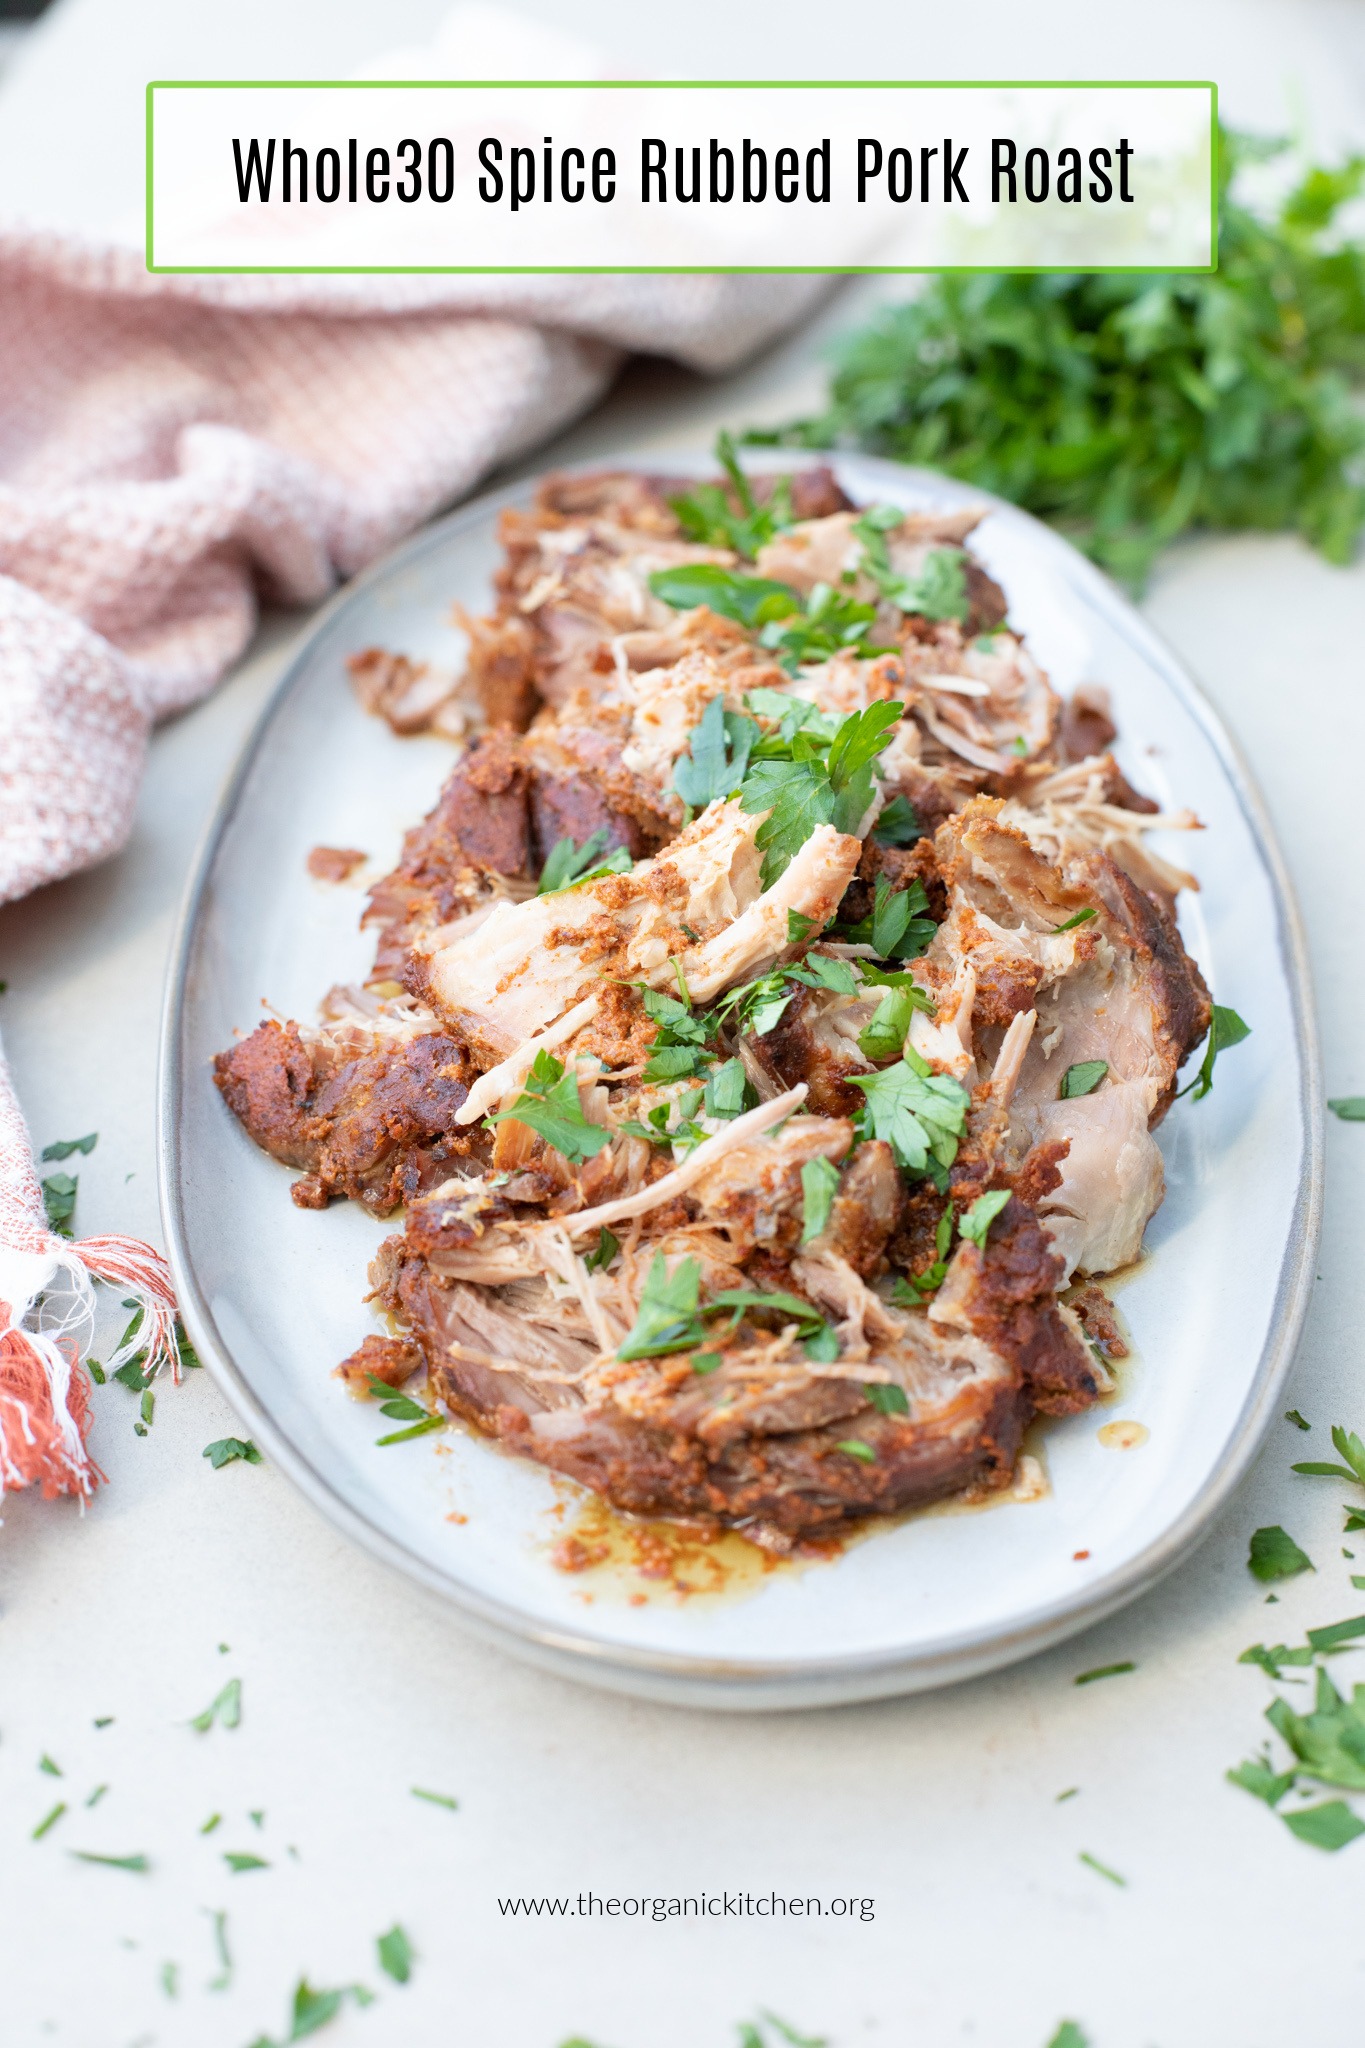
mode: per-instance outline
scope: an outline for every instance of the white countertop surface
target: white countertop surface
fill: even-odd
[[[1365,1132],[1332,1122],[1320,1281],[1288,1396],[1316,1426],[1310,1438],[1281,1426],[1208,1543],[1146,1599],[1068,1646],[990,1679],[912,1700],[813,1715],[719,1717],[628,1702],[544,1676],[479,1643],[429,1600],[343,1542],[268,1465],[211,1471],[199,1451],[235,1421],[205,1373],[162,1391],[145,1440],[123,1387],[97,1389],[93,1450],[111,1480],[86,1516],[25,1494],[4,1501],[0,1548],[0,1962],[6,2048],[235,2048],[283,2033],[293,1982],[370,1984],[380,2002],[342,2015],[323,2038],[367,2048],[552,2048],[577,2033],[603,2048],[727,2048],[738,2021],[767,2006],[839,2048],[1043,2048],[1064,2015],[1082,2022],[1092,2048],[1251,2048],[1360,2039],[1365,1844],[1330,1857],[1304,1846],[1221,1774],[1260,1745],[1269,1686],[1238,1652],[1365,1609],[1341,1552],[1339,1488],[1289,1473],[1292,1459],[1328,1455],[1327,1424],[1365,1428],[1360,1352]],[[157,735],[133,843],[119,860],[0,912],[0,1023],[37,1142],[100,1131],[80,1171],[79,1228],[158,1236],[152,1115],[158,1015],[171,924],[196,842],[237,749],[306,617],[276,618],[216,696]],[[1300,117],[1326,147],[1361,131],[1362,11],[1353,5],[1155,4],[1122,27],[1084,6],[982,7],[950,20],[864,0],[841,15],[838,58],[813,4],[773,11],[697,2],[680,22],[603,0],[567,9],[543,0],[523,11],[601,42],[621,69],[747,74],[1218,76],[1232,118],[1267,126]],[[1274,814],[1312,941],[1329,1092],[1365,1091],[1358,761],[1365,744],[1365,567],[1336,571],[1289,537],[1194,542],[1166,556],[1144,605],[1232,725]],[[438,19],[427,0],[357,0],[187,9],[154,0],[70,0],[12,62],[0,91],[0,208],[104,230],[140,174],[141,82],[152,75],[337,74]],[[554,451],[565,458],[705,437],[719,424],[791,416],[818,394],[820,347],[853,311],[842,298],[804,335],[722,384],[645,364]],[[835,1893],[876,1902],[870,1918],[672,1921],[507,1918],[499,1896]],[[1318,1566],[1283,1587],[1272,1619],[1244,1565],[1251,1530],[1283,1522]],[[406,1990],[377,1975],[372,1940],[399,1920],[418,1956]],[[244,1685],[241,1727],[200,1736],[184,1725],[233,1676]],[[39,208],[32,147],[61,118],[65,134]],[[73,1862],[72,1848],[152,1859],[143,1876]],[[226,1909],[233,1979],[219,1991],[210,1912]],[[1124,1658],[1136,1672],[1076,1691],[1075,1673]],[[232,1876],[222,1852],[253,1851],[272,1868]],[[42,1841],[30,1831],[58,1798],[71,1809]],[[1120,1890],[1077,1861],[1084,1850],[1126,1877]],[[412,1798],[414,1784],[458,1797],[456,1813]]]

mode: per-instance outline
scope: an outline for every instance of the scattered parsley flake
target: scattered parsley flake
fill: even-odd
[[[1083,1098],[1093,1092],[1107,1076],[1109,1070],[1107,1061],[1102,1060],[1074,1063],[1063,1075],[1059,1091],[1059,1099],[1063,1100]]]
[[[583,1113],[576,1076],[545,1050],[538,1051],[527,1076],[525,1090],[508,1108],[484,1119],[488,1128],[510,1119],[526,1124],[571,1163],[578,1164],[596,1156],[611,1139],[608,1132],[591,1122]]]
[[[822,1234],[828,1222],[834,1197],[839,1187],[839,1170],[832,1161],[822,1155],[804,1162],[801,1172],[803,1199],[803,1223],[801,1243],[806,1246]]]
[[[207,1708],[190,1720],[188,1725],[202,1733],[208,1732],[216,1722],[225,1729],[234,1730],[240,1725],[241,1713],[242,1681],[233,1677],[221,1690]]]
[[[1055,1797],[1054,1803],[1063,1803],[1078,1795],[1080,1787],[1071,1787],[1064,1790]]]
[[[600,827],[580,846],[570,837],[560,838],[551,849],[545,860],[537,887],[537,894],[562,893],[607,875],[629,872],[635,865],[626,847],[618,847],[603,859],[609,836],[607,828]]]
[[[69,1239],[74,1235],[72,1224],[78,1187],[78,1177],[65,1174],[57,1174],[44,1179],[41,1184],[45,1214],[49,1227],[56,1234]]]
[[[1117,1887],[1126,1888],[1127,1880],[1088,1852],[1080,1852],[1078,1860]]]
[[[733,796],[742,784],[754,745],[761,735],[753,718],[727,710],[720,694],[712,699],[689,738],[688,749],[675,763],[672,781],[678,796],[695,811],[704,810],[711,802]]]
[[[973,1243],[980,1251],[984,1252],[990,1225],[1011,1199],[1011,1191],[1007,1189],[995,1189],[982,1193],[958,1219],[958,1229],[961,1237]]]
[[[1315,1461],[1296,1463],[1290,1468],[1295,1472],[1307,1475],[1342,1478],[1352,1483],[1365,1485],[1365,1446],[1357,1434],[1346,1431],[1341,1425],[1334,1425],[1331,1431],[1332,1444],[1345,1462],[1341,1464]]]
[[[835,1449],[861,1462],[869,1464],[877,1463],[877,1454],[873,1447],[858,1439],[849,1439],[836,1442]]]
[[[1320,1653],[1334,1649],[1343,1643],[1352,1642],[1365,1635],[1365,1615],[1307,1631],[1307,1640],[1313,1651]]]
[[[1079,910],[1064,922],[1054,928],[1054,933],[1059,934],[1068,932],[1095,918],[1098,914],[1095,906],[1087,906]]]
[[[905,1415],[909,1413],[909,1402],[905,1391],[900,1385],[893,1383],[871,1383],[864,1385],[863,1391],[873,1408],[883,1415]]]
[[[68,1141],[55,1141],[44,1148],[39,1156],[43,1163],[65,1160],[77,1152],[88,1157],[95,1147],[98,1139],[98,1132],[92,1132],[81,1138]]]
[[[1191,1094],[1196,1101],[1203,1099],[1211,1090],[1216,1060],[1222,1052],[1242,1042],[1250,1035],[1251,1029],[1235,1010],[1214,1004],[1212,1010],[1205,1055],[1195,1079],[1179,1092],[1180,1096]]]
[[[936,1165],[944,1175],[955,1159],[970,1102],[969,1094],[953,1078],[933,1072],[908,1046],[900,1062],[869,1075],[848,1075],[847,1081],[861,1090],[867,1101],[857,1120],[864,1134],[890,1143],[900,1165],[909,1172],[937,1178],[932,1169]]]
[[[139,1853],[122,1857],[85,1851],[73,1850],[68,1852],[74,1859],[91,1864],[124,1870],[137,1874],[145,1874],[152,1868],[150,1860],[145,1854]]]
[[[1365,1121],[1365,1097],[1348,1097],[1328,1099],[1328,1107],[1339,1119],[1347,1121]]]
[[[1226,1781],[1244,1790],[1273,1809],[1295,1784],[1297,1774],[1292,1770],[1286,1773],[1275,1773],[1265,1760],[1251,1759],[1225,1773]]]
[[[1292,1424],[1302,1431],[1306,1432],[1310,1430],[1311,1426],[1297,1409],[1292,1409],[1284,1413],[1284,1419]]]
[[[109,1786],[106,1782],[96,1786],[85,1800],[84,1804],[87,1809],[94,1808],[109,1790]]]
[[[31,1839],[35,1841],[42,1839],[68,1810],[67,1802],[61,1801],[54,1805],[32,1831]]]
[[[376,1943],[379,1965],[387,1975],[399,1984],[406,1984],[410,1979],[413,1956],[409,1940],[401,1926],[396,1924],[387,1933],[378,1937]]]
[[[400,1430],[388,1433],[375,1440],[376,1447],[385,1447],[410,1441],[444,1427],[447,1420],[442,1413],[424,1413],[422,1420]]]
[[[664,1254],[656,1252],[642,1290],[636,1322],[616,1355],[623,1361],[660,1356],[689,1347],[703,1338],[703,1328],[697,1316],[701,1267],[696,1259],[689,1257],[680,1260],[670,1275]]]
[[[723,1354],[711,1351],[697,1352],[691,1359],[692,1372],[702,1376],[706,1376],[716,1371],[723,1363]]]
[[[113,1724],[115,1717],[107,1716],[94,1718],[93,1726],[97,1728],[102,1728]]]
[[[819,921],[789,907],[787,914],[787,938],[789,944],[798,944],[805,940],[816,927]]]
[[[584,1255],[584,1265],[587,1271],[607,1271],[620,1248],[620,1240],[604,1225],[600,1230],[597,1245],[588,1253]]]
[[[453,1797],[431,1790],[414,1786],[410,1788],[411,1795],[424,1801],[453,1811],[458,1810],[458,1801]]]
[[[935,935],[938,926],[926,914],[930,906],[923,882],[916,876],[903,890],[893,890],[884,874],[879,874],[875,879],[873,908],[867,917],[841,931],[840,936],[850,943],[871,945],[878,958],[885,960],[915,958],[922,954]]]
[[[1089,2040],[1077,2023],[1069,2019],[1061,2022],[1046,2048],[1090,2048]]]
[[[233,1436],[215,1441],[206,1446],[201,1455],[210,1460],[212,1469],[217,1470],[234,1461],[243,1461],[254,1464],[262,1462],[261,1453],[252,1440],[244,1440]]]
[[[56,1777],[61,1777],[65,1774],[49,1754],[44,1753],[40,1759],[38,1767],[45,1774]]]
[[[1130,1660],[1125,1660],[1105,1666],[1094,1668],[1076,1676],[1073,1681],[1074,1685],[1079,1686],[1117,1675],[1127,1674],[1136,1670],[1136,1663]]]
[[[923,834],[921,822],[913,804],[905,796],[897,794],[890,799],[881,812],[871,835],[874,842],[883,847],[901,847],[914,844]]]
[[[1256,1529],[1250,1539],[1248,1568],[1259,1581],[1266,1582],[1292,1577],[1315,1568],[1308,1556],[1279,1524]]]
[[[207,1835],[215,1831],[222,1821],[222,1814],[215,1811],[201,1826],[198,1832],[202,1835]]]
[[[736,572],[714,563],[690,563],[655,571],[648,578],[651,593],[675,610],[691,610],[705,604],[712,612],[752,630],[803,611],[800,597],[792,587],[775,580]]]
[[[1365,1832],[1365,1826],[1343,1800],[1336,1799],[1280,1816],[1289,1830],[1301,1841],[1325,1851],[1334,1852],[1348,1845]]]
[[[271,1867],[268,1861],[251,1852],[224,1852],[223,1859],[232,1874],[242,1874]]]

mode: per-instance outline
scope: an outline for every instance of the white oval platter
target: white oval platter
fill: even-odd
[[[403,831],[428,809],[452,761],[445,741],[398,738],[359,708],[344,671],[345,656],[371,643],[449,664],[463,653],[449,607],[487,605],[500,509],[530,498],[524,487],[482,497],[424,531],[344,590],[312,625],[265,711],[213,819],[187,897],[169,978],[162,1051],[160,1159],[165,1230],[186,1324],[199,1352],[259,1445],[342,1530],[508,1648],[586,1681],[686,1705],[762,1709],[835,1704],[936,1686],[991,1669],[1055,1643],[1143,1592],[1188,1554],[1247,1468],[1275,1412],[1311,1284],[1321,1194],[1321,1090],[1303,939],[1265,811],[1221,723],[1175,660],[1105,577],[1044,526],[997,500],[973,540],[1058,689],[1098,680],[1111,691],[1127,774],[1164,806],[1191,806],[1208,829],[1166,848],[1202,881],[1181,912],[1186,936],[1215,993],[1253,1024],[1253,1036],[1222,1061],[1210,1097],[1178,1104],[1160,1128],[1169,1193],[1148,1231],[1148,1253],[1119,1296],[1137,1347],[1117,1403],[1046,1428],[1047,1492],[975,1512],[926,1514],[883,1527],[828,1562],[772,1573],[744,1597],[631,1605],[555,1568],[548,1551],[563,1525],[565,1485],[459,1427],[384,1450],[374,1407],[349,1400],[330,1370],[375,1325],[363,1303],[366,1264],[388,1228],[349,1204],[310,1214],[289,1201],[289,1173],[248,1142],[211,1083],[211,1056],[272,1011],[308,1018],[331,983],[364,978],[373,942],[357,928],[361,894],[310,879],[305,856],[318,843],[366,848],[372,877],[394,862]],[[848,454],[833,463],[851,496],[918,507],[983,502],[983,494],[928,473]],[[1118,1415],[1149,1432],[1140,1449],[1105,1449],[1097,1432]],[[618,465],[707,474],[703,457]]]

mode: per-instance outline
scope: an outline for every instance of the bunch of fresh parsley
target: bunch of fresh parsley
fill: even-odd
[[[1337,213],[1365,185],[1365,157],[1354,156],[1337,169],[1311,168],[1267,218],[1233,196],[1237,170],[1286,146],[1222,132],[1218,268],[1210,274],[983,274],[938,276],[916,300],[888,311],[846,342],[838,359],[827,411],[779,433],[752,433],[750,440],[864,447],[946,471],[1007,498],[1052,522],[1117,577],[1140,589],[1160,548],[1189,528],[1297,530],[1333,562],[1349,560],[1365,520],[1365,425],[1350,390],[1365,377],[1365,249],[1333,233]]]

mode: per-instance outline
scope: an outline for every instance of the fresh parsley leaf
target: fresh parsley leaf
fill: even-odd
[[[212,1469],[217,1470],[234,1461],[243,1461],[254,1464],[262,1463],[261,1454],[253,1441],[232,1437],[228,1437],[213,1442],[205,1447],[201,1455],[210,1460]]]
[[[863,1463],[870,1464],[877,1462],[877,1455],[874,1448],[862,1440],[850,1439],[836,1442],[835,1449]]]
[[[801,1243],[807,1245],[820,1236],[827,1226],[834,1197],[839,1187],[839,1171],[832,1161],[824,1157],[817,1157],[804,1162],[801,1172],[803,1199],[803,1223]]]
[[[724,1363],[722,1354],[710,1351],[702,1351],[693,1355],[691,1362],[692,1370],[699,1375],[706,1376],[717,1370]]]
[[[1133,1672],[1138,1666],[1131,1660],[1125,1660],[1104,1666],[1094,1668],[1076,1676],[1073,1681],[1074,1685],[1081,1686],[1116,1675],[1121,1675]]]
[[[1274,1808],[1295,1784],[1297,1772],[1275,1773],[1266,1761],[1251,1759],[1224,1773],[1227,1781]]]
[[[711,1063],[711,1057],[704,1047],[680,1045],[660,1045],[656,1043],[650,1053],[643,1070],[642,1079],[648,1083],[663,1083],[700,1074],[706,1071]]]
[[[1059,1099],[1064,1100],[1081,1098],[1093,1092],[1105,1078],[1108,1072],[1108,1063],[1102,1059],[1073,1064],[1063,1075],[1059,1091]]]
[[[642,1290],[636,1322],[616,1355],[623,1361],[661,1356],[696,1345],[704,1338],[704,1328],[698,1316],[700,1266],[696,1259],[689,1257],[680,1260],[670,1275],[664,1254],[656,1252]]]
[[[898,507],[876,505],[863,514],[852,528],[863,543],[862,566],[882,595],[904,612],[921,615],[931,620],[965,622],[970,610],[966,584],[964,551],[959,548],[940,547],[929,550],[915,576],[900,575],[891,564],[886,534],[902,523],[905,514]]]
[[[764,855],[760,879],[765,890],[778,878],[818,826],[833,821],[835,801],[827,773],[817,760],[760,759],[749,768],[740,796],[741,807],[747,814],[767,813],[755,836],[759,851]]]
[[[267,1869],[271,1867],[267,1860],[248,1852],[224,1852],[223,1859],[233,1874],[241,1874],[257,1870]]]
[[[422,1419],[401,1430],[389,1433],[375,1440],[376,1447],[385,1447],[406,1442],[444,1427],[446,1418],[441,1413],[422,1411]]]
[[[904,1415],[909,1413],[909,1404],[906,1392],[900,1385],[893,1383],[870,1383],[865,1385],[863,1390],[872,1406],[882,1415]]]
[[[894,1060],[900,1057],[915,1011],[925,1006],[914,999],[919,992],[911,988],[889,988],[884,991],[876,1011],[857,1039],[858,1047],[869,1060]]]
[[[958,1229],[961,1237],[973,1243],[980,1251],[984,1252],[990,1225],[1008,1203],[1011,1191],[1007,1189],[992,1189],[980,1195],[958,1219]]]
[[[53,1758],[45,1753],[40,1758],[38,1767],[44,1774],[61,1778],[64,1774]]]
[[[690,736],[688,752],[679,758],[673,769],[673,787],[684,802],[696,811],[702,810],[713,801],[733,795],[741,785],[760,729],[751,718],[726,710],[721,695],[712,699]]]
[[[782,970],[786,978],[808,986],[847,996],[856,996],[859,990],[852,967],[848,962],[828,954],[809,952],[803,962],[795,963]]]
[[[587,1271],[607,1271],[620,1248],[619,1239],[604,1225],[599,1232],[598,1242],[592,1251],[584,1255],[584,1264]]]
[[[1218,143],[1219,263],[1213,274],[942,275],[908,302],[884,311],[843,346],[825,413],[768,438],[812,446],[852,445],[943,471],[1004,495],[1057,526],[1110,572],[1139,589],[1157,552],[1187,528],[1296,529],[1335,562],[1350,561],[1365,514],[1365,493],[1357,469],[1365,428],[1343,389],[1365,369],[1365,256],[1335,225],[1336,213],[1360,188],[1365,165],[1355,156],[1337,170],[1310,169],[1272,212],[1254,211],[1234,194],[1239,166],[1265,150],[1223,129]]]
[[[827,765],[830,784],[844,807],[843,814],[851,820],[844,824],[837,809],[833,821],[841,831],[852,832],[870,803],[872,764],[890,743],[893,728],[900,722],[905,707],[901,701],[895,700],[874,702],[861,713],[851,713],[840,726],[830,746]]]
[[[379,1964],[385,1973],[399,1984],[406,1984],[410,1979],[413,1956],[410,1943],[401,1925],[396,1925],[386,1933],[377,1938],[376,1945]]]
[[[1283,1667],[1300,1667],[1312,1664],[1314,1654],[1311,1646],[1306,1645],[1292,1649],[1282,1644],[1269,1648],[1262,1644],[1255,1644],[1239,1655],[1238,1663],[1256,1665],[1274,1679],[1279,1679]]]
[[[871,835],[875,843],[886,848],[907,846],[916,843],[923,834],[921,822],[913,804],[903,795],[897,794],[890,799],[881,812]]]
[[[1077,2023],[1069,2019],[1061,2022],[1054,2035],[1048,2043],[1046,2048],[1090,2048],[1089,2040]]]
[[[1178,1093],[1182,1096],[1190,1093],[1197,1102],[1211,1091],[1215,1061],[1223,1051],[1240,1043],[1249,1036],[1251,1029],[1234,1010],[1214,1004],[1204,1059],[1194,1080]]]
[[[716,456],[727,477],[734,498],[720,483],[703,483],[669,501],[687,537],[703,545],[725,547],[746,558],[753,558],[764,544],[794,523],[790,477],[776,478],[765,503],[757,504],[748,480],[739,465],[731,436],[722,430],[716,442]]]
[[[1365,1121],[1365,1097],[1330,1098],[1327,1105],[1339,1119],[1349,1121]]]
[[[610,1141],[609,1133],[593,1123],[583,1114],[576,1077],[551,1055],[543,1050],[537,1052],[524,1091],[509,1108],[484,1119],[490,1127],[510,1118],[526,1124],[571,1163],[581,1163],[593,1157]]]
[[[954,1162],[971,1097],[953,1078],[934,1073],[908,1046],[900,1062],[869,1075],[848,1075],[848,1082],[864,1092],[867,1107],[858,1115],[864,1133],[890,1143],[901,1166],[908,1172],[933,1176],[931,1162],[944,1171]]]
[[[706,1114],[723,1119],[733,1119],[744,1111],[750,1091],[749,1084],[742,1061],[735,1057],[716,1067],[707,1082],[703,1092]]]
[[[1086,906],[1075,913],[1060,925],[1054,927],[1054,933],[1061,934],[1079,927],[1097,916],[1097,910],[1092,906]]]
[[[1318,1654],[1330,1652],[1345,1643],[1355,1641],[1365,1635],[1365,1615],[1334,1624],[1326,1625],[1307,1631],[1307,1640],[1313,1651]]]
[[[1286,1826],[1301,1841],[1326,1851],[1334,1852],[1348,1845],[1365,1832],[1365,1824],[1359,1820],[1345,1801],[1337,1799],[1281,1815]]]
[[[1284,1419],[1297,1427],[1300,1431],[1307,1432],[1311,1429],[1311,1425],[1305,1420],[1296,1408],[1285,1412]]]
[[[537,887],[537,894],[558,893],[581,886],[608,874],[629,872],[634,865],[627,848],[619,847],[602,859],[609,835],[606,827],[599,827],[580,847],[570,836],[558,840],[547,855]]]
[[[801,943],[816,927],[818,920],[789,908],[787,915],[787,942],[792,945]]]
[[[922,881],[915,877],[904,890],[893,891],[884,875],[878,875],[874,887],[874,905],[869,915],[852,926],[841,928],[840,936],[852,943],[870,944],[881,959],[917,958],[935,936],[938,927],[928,915],[928,899]]]
[[[900,702],[877,702],[861,713],[850,714],[828,737],[804,717],[812,708],[796,700],[779,699],[785,707],[781,732],[760,742],[741,789],[740,802],[746,814],[767,813],[755,837],[763,858],[762,881],[765,888],[777,879],[817,826],[828,822],[844,833],[855,832],[872,800],[872,763],[890,742],[891,731],[905,709]],[[776,693],[753,692],[748,701],[768,716],[763,699]],[[797,715],[803,722],[790,724]]]
[[[94,1149],[98,1139],[98,1133],[91,1133],[79,1139],[68,1141],[58,1141],[50,1144],[43,1149],[40,1156],[42,1162],[64,1161],[76,1152],[88,1156]]]
[[[795,676],[803,664],[823,662],[845,649],[864,659],[895,650],[868,642],[866,634],[875,621],[876,608],[822,582],[816,582],[799,613],[764,625],[760,634],[761,644],[777,654],[782,667]]]
[[[65,1174],[55,1174],[43,1180],[41,1186],[45,1213],[49,1228],[56,1234],[66,1238],[73,1237],[72,1221],[78,1187],[78,1177]]]
[[[1248,1568],[1259,1581],[1268,1582],[1295,1576],[1314,1567],[1309,1558],[1280,1525],[1273,1525],[1255,1530],[1250,1540]]]
[[[672,608],[686,611],[705,604],[711,611],[751,630],[802,610],[799,597],[791,587],[775,580],[737,573],[715,564],[696,563],[680,565],[653,572],[648,579],[651,592]]]
[[[216,1722],[225,1729],[234,1730],[240,1725],[241,1713],[242,1683],[239,1678],[230,1679],[206,1709],[190,1719],[189,1725],[200,1733],[207,1733]]]

